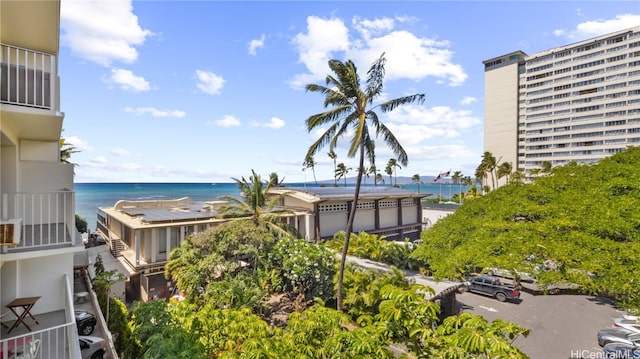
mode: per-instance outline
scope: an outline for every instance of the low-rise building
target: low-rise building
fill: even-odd
[[[164,271],[170,251],[177,247],[192,233],[203,231],[231,219],[221,218],[219,209],[227,203],[223,201],[195,202],[186,197],[173,200],[119,201],[112,207],[99,207],[97,233],[104,237],[111,250],[111,254],[121,263],[127,278],[125,286],[125,302],[158,298],[167,298],[172,295],[173,285],[166,279]],[[353,202],[353,188],[335,187],[318,187],[300,188],[279,187],[270,189],[270,194],[282,197],[277,209],[287,209],[286,213],[281,215],[286,222],[296,228],[302,238],[315,242],[332,237],[337,232],[345,230],[350,209]],[[396,188],[384,187],[362,187],[360,194],[353,228],[354,232],[364,231],[385,236],[388,240],[418,240],[423,225],[421,199],[430,195]]]

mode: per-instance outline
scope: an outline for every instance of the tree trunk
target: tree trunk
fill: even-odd
[[[360,158],[354,194],[354,199],[349,213],[343,249],[341,258],[337,289],[337,310],[342,311],[343,295],[343,284],[344,272],[351,233],[353,229],[353,225],[357,208],[357,203],[359,195],[362,177],[362,172],[364,161],[364,144],[360,144]]]

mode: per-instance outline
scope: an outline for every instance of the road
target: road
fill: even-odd
[[[518,324],[531,330],[528,337],[517,338],[514,344],[532,359],[553,359],[604,358],[602,351],[597,342],[597,331],[612,326],[614,318],[622,316],[612,302],[605,298],[582,295],[563,294],[559,295],[535,295],[523,292],[518,302],[500,302],[493,298],[469,292],[464,292],[456,297],[461,312],[468,312],[481,315],[488,320],[501,319]],[[434,283],[431,278],[411,273],[407,275],[418,283],[431,286],[440,291],[453,283]],[[390,270],[383,264],[349,256],[349,261],[360,266],[381,271]]]

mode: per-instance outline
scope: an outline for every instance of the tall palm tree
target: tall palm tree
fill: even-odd
[[[313,156],[307,156],[304,161],[303,164],[305,167],[306,168],[311,168],[312,170],[314,181],[317,187],[317,185],[318,185],[315,172],[315,161]]]
[[[333,160],[334,166],[334,187],[338,186],[337,185],[337,176],[336,178],[337,162],[336,164],[337,155],[332,148],[331,150],[327,153],[329,157]]]
[[[461,171],[454,171],[453,175],[451,177],[454,182],[454,183],[458,183],[459,187],[459,193],[460,197],[459,200],[461,205],[462,203],[462,192],[461,190],[463,175]]]
[[[337,168],[335,174],[336,178],[339,179],[344,177],[345,185],[346,188],[347,184],[347,173],[353,168],[349,168],[343,163],[339,163],[337,166]]]
[[[414,174],[412,177],[412,182],[416,184],[417,184],[418,188],[418,193],[420,193],[420,184],[424,184],[423,183],[420,178],[420,175],[418,174]]]
[[[393,186],[393,176],[392,178],[393,172],[393,168],[389,165],[391,164],[387,164],[385,168],[385,173],[389,176],[390,180],[390,186]]]
[[[392,170],[394,177],[394,185],[397,186],[397,179],[396,172],[396,168],[402,168],[402,167],[397,161],[395,158],[391,158],[388,162],[388,165]]]
[[[244,176],[240,179],[232,178],[236,183],[240,191],[241,198],[237,198],[233,196],[222,196],[221,199],[230,202],[219,210],[224,218],[250,219],[257,226],[265,226],[275,234],[282,236],[285,235],[298,235],[297,230],[282,220],[282,215],[293,213],[292,211],[283,209],[276,209],[275,207],[280,201],[284,194],[273,196],[268,194],[269,189],[278,185],[277,180],[277,174],[274,179],[273,172],[271,178],[268,182],[263,182],[260,175],[256,174],[252,169],[252,174],[247,181]]]
[[[381,173],[377,172],[375,176],[375,183],[377,184],[379,182],[383,184],[385,183],[385,181]]]
[[[390,112],[399,106],[416,102],[420,103],[424,102],[425,94],[416,94],[393,99],[374,105],[374,101],[382,94],[384,74],[385,57],[383,53],[372,65],[367,73],[366,88],[361,88],[359,75],[355,64],[350,60],[344,62],[337,60],[330,60],[328,64],[335,76],[330,75],[326,76],[326,85],[308,84],[306,90],[312,92],[317,92],[325,96],[324,107],[333,107],[324,112],[310,116],[306,121],[307,128],[309,133],[318,128],[328,127],[318,140],[310,146],[308,153],[313,155],[326,145],[333,149],[340,138],[348,134],[352,135],[347,156],[353,159],[359,152],[359,162],[353,202],[350,208],[340,266],[337,289],[337,309],[342,310],[342,290],[346,258],[351,234],[353,226],[362,179],[365,156],[369,159],[370,163],[375,163],[375,155],[372,134],[383,139],[385,144],[390,147],[402,165],[406,166],[408,159],[406,152],[395,136],[385,124],[381,122],[375,110],[377,109],[384,113]]]
[[[375,165],[376,164],[371,164],[367,172],[368,175],[372,175],[374,179],[374,187],[377,186],[377,181],[376,177],[378,173],[377,169]]]
[[[482,156],[482,160],[479,166],[478,165],[478,169],[484,172],[483,177],[487,177],[486,173],[488,172],[491,177],[492,183],[491,189],[496,189],[496,175],[495,171],[496,171],[497,164],[500,160],[496,160],[495,156],[489,151],[485,151]]]
[[[511,162],[503,162],[498,166],[497,173],[497,178],[499,179],[503,177],[506,177],[506,184],[509,184],[511,179],[511,175],[513,171],[513,167]]]

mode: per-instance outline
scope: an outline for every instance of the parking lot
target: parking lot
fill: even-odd
[[[488,320],[501,319],[521,325],[531,330],[530,336],[523,338],[519,338],[513,343],[531,358],[597,358],[602,357],[602,351],[597,342],[597,332],[601,329],[612,326],[613,319],[621,315],[608,299],[604,298],[580,295],[534,295],[527,293],[522,293],[519,302],[498,302],[496,299],[472,293],[467,292],[457,295],[457,300],[460,304],[462,312],[469,312],[481,315]]]

